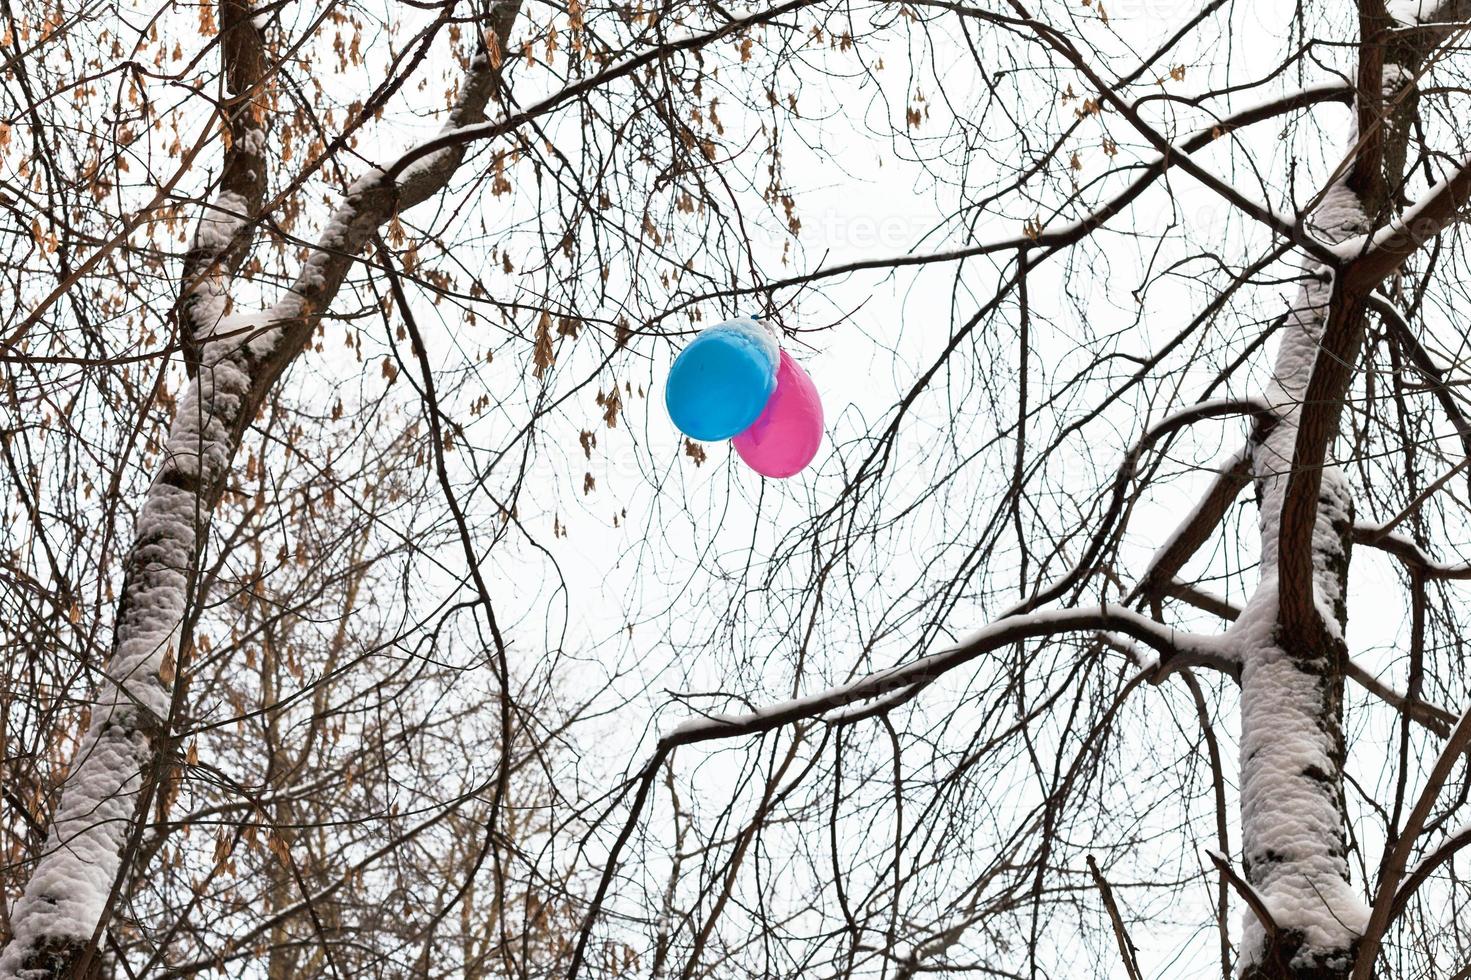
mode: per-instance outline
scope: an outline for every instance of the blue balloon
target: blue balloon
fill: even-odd
[[[760,416],[775,389],[779,350],[775,339],[758,324],[749,320],[732,320],[705,329],[678,355],[670,371],[666,388],[666,407],[675,425],[689,437],[703,441],[727,440],[751,426]]]

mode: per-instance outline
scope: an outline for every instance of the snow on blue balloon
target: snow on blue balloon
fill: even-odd
[[[718,441],[731,438],[751,426],[763,412],[775,388],[780,349],[775,338],[756,321],[742,317],[706,328],[680,353],[671,367],[666,388],[666,407],[675,425],[686,435],[702,441]]]

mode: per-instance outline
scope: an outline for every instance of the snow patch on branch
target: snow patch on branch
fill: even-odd
[[[238,137],[238,144],[244,153],[255,156],[264,156],[267,143],[265,127],[260,126],[249,126]]]
[[[101,720],[106,721],[116,710],[140,708],[155,719],[167,717],[169,692],[160,679],[166,660],[177,655],[185,606],[185,595],[196,543],[196,496],[190,491],[167,484],[157,484],[150,490],[139,517],[129,571],[129,585],[115,630],[114,652],[108,663],[106,688],[114,688],[117,696],[103,699],[108,712]]]
[[[1426,240],[1439,234],[1444,225],[1458,220],[1456,214],[1445,221],[1424,217],[1423,212],[1443,194],[1451,194],[1450,185],[1459,180],[1471,162],[1464,162],[1444,178],[1431,186],[1412,204],[1394,219],[1370,235],[1361,224],[1353,236],[1344,239],[1331,248],[1345,262],[1393,244],[1397,240]]]

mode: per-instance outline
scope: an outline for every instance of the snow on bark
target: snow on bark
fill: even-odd
[[[1278,421],[1252,450],[1252,469],[1260,502],[1261,576],[1255,594],[1229,632],[1242,662],[1241,804],[1246,878],[1261,896],[1283,934],[1276,951],[1269,951],[1265,930],[1253,914],[1244,916],[1246,939],[1241,967],[1243,976],[1254,977],[1268,955],[1286,957],[1289,969],[1339,976],[1351,968],[1356,943],[1367,922],[1368,908],[1349,880],[1343,789],[1342,692],[1346,654],[1342,634],[1352,503],[1347,481],[1337,468],[1328,467],[1323,475],[1312,545],[1314,599],[1326,627],[1320,649],[1285,649],[1279,628],[1277,578],[1280,516],[1293,460],[1303,402],[1330,310],[1334,284],[1328,269],[1309,261],[1304,267],[1305,281],[1290,313],[1266,396]],[[1311,222],[1313,233],[1335,243],[1363,234],[1367,222],[1357,197],[1341,180],[1329,188]]]
[[[15,933],[0,959],[0,976],[29,980],[55,976],[54,963],[66,963],[72,946],[88,941],[111,889],[116,861],[108,859],[122,848],[133,815],[143,767],[151,754],[146,736],[109,716],[89,729],[78,752],[81,767],[69,779],[62,803],[54,817],[41,861],[11,913]]]
[[[164,734],[186,605],[203,519],[216,499],[242,428],[251,378],[238,362],[242,345],[232,338],[206,344],[204,366],[180,405],[167,440],[165,461],[145,500],[137,522],[105,678],[38,864],[11,916],[15,935],[0,956],[0,977],[49,978],[89,941],[106,908],[156,741]]]
[[[104,676],[37,864],[10,916],[13,935],[0,957],[0,977],[43,978],[74,974],[81,954],[102,921],[161,740],[166,736],[185,615],[204,521],[214,506],[245,423],[252,380],[236,338],[213,339],[226,319],[228,286],[249,245],[249,228],[264,195],[265,115],[249,97],[232,102],[226,121],[228,139],[219,185],[200,215],[185,263],[181,305],[184,346],[203,343],[196,374],[168,432],[164,457],[137,517]],[[262,37],[250,24],[250,4],[242,0],[223,0],[220,6],[223,65],[230,94],[254,89],[263,77]]]

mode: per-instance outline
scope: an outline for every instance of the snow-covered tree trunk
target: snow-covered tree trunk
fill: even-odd
[[[180,312],[188,342],[198,353],[192,384],[180,402],[158,471],[142,505],[129,552],[105,676],[38,862],[11,916],[13,935],[0,958],[0,977],[32,979],[96,976],[101,966],[95,950],[136,844],[136,834],[170,754],[171,725],[179,710],[187,661],[186,618],[193,602],[201,545],[246,429],[286,366],[305,346],[359,253],[392,214],[422,202],[444,187],[464,155],[462,144],[428,154],[393,181],[377,170],[355,183],[285,296],[267,311],[246,314],[231,308],[228,283],[249,251],[250,232],[262,206],[265,128],[259,92],[272,81],[262,74],[261,40],[247,0],[224,0],[220,5],[226,75],[236,105],[220,186],[203,214],[185,265]],[[521,4],[495,3],[484,26],[487,35],[467,74],[446,129],[480,122],[500,75],[501,57]]]
[[[1261,571],[1257,590],[1232,632],[1240,640],[1242,713],[1241,798],[1244,866],[1265,911],[1248,914],[1240,973],[1248,980],[1336,980],[1352,974],[1371,911],[1350,879],[1344,777],[1343,699],[1348,665],[1346,592],[1354,514],[1353,489],[1330,455],[1362,342],[1367,298],[1413,249],[1438,231],[1440,216],[1382,242],[1373,234],[1398,219],[1410,123],[1416,110],[1415,77],[1442,32],[1394,23],[1386,12],[1362,10],[1355,126],[1345,144],[1346,158],[1323,193],[1306,229],[1318,240],[1340,248],[1347,262],[1337,272],[1311,259],[1304,265],[1304,283],[1287,319],[1266,398],[1273,412],[1249,458],[1260,511]],[[1421,23],[1455,18],[1461,5],[1451,2]],[[1457,189],[1444,187],[1427,198],[1452,208]]]
[[[1276,419],[1252,452],[1251,467],[1259,502],[1262,559],[1259,587],[1233,631],[1241,642],[1241,797],[1244,861],[1247,879],[1262,897],[1272,918],[1275,935],[1254,915],[1247,917],[1244,978],[1322,978],[1347,976],[1368,912],[1349,880],[1343,778],[1345,754],[1342,715],[1347,656],[1343,633],[1348,613],[1344,602],[1353,516],[1352,495],[1344,474],[1335,467],[1324,470],[1312,538],[1313,595],[1323,627],[1309,640],[1284,635],[1278,618],[1280,517],[1295,453],[1304,396],[1332,305],[1332,282],[1327,270],[1312,263],[1283,335],[1268,396]],[[1354,194],[1340,183],[1330,190],[1316,216],[1317,232],[1338,243],[1364,230],[1365,221]]]

